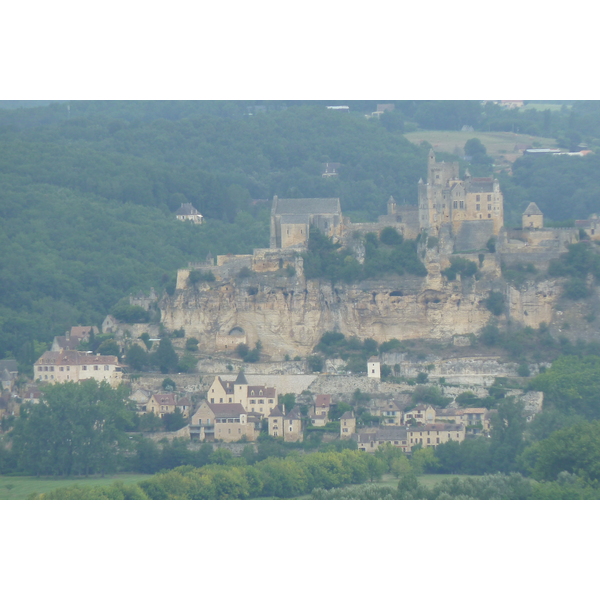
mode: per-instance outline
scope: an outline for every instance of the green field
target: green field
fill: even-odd
[[[423,140],[433,145],[434,151],[445,152],[462,156],[465,143],[470,139],[475,138],[479,139],[486,148],[488,155],[492,157],[497,164],[513,163],[522,153],[514,148],[516,144],[537,145],[541,147],[552,147],[556,145],[556,140],[552,139],[508,132],[490,132],[436,131],[418,131],[404,134],[411,143],[419,145]]]
[[[44,493],[60,487],[70,486],[75,484],[83,486],[102,485],[108,485],[116,481],[122,481],[125,483],[136,483],[150,477],[150,475],[144,474],[120,474],[102,477],[89,477],[57,478],[25,476],[0,476],[0,500],[20,500],[27,499],[32,493]]]

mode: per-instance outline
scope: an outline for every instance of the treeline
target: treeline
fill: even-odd
[[[543,213],[546,221],[564,221],[572,219],[587,219],[591,214],[600,211],[600,157],[597,153],[585,156],[544,156],[526,155],[516,160],[512,169],[512,176],[500,175],[500,182],[505,201],[505,221],[507,225],[520,227],[522,214],[530,202],[535,202]]]
[[[159,209],[118,202],[82,194],[54,186],[33,184],[11,176],[0,176],[0,251],[3,257],[0,267],[0,357],[12,355],[25,366],[35,361],[34,342],[48,344],[54,335],[62,335],[74,324],[99,325],[115,304],[126,294],[154,286],[157,291],[174,290],[176,269],[186,266],[188,261],[203,261],[209,253],[246,253],[268,244],[268,213],[256,218],[248,213],[239,213],[233,224],[211,219],[201,226],[178,221],[170,214],[167,218]]]

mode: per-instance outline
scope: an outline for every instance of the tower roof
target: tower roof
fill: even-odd
[[[523,215],[543,215],[542,211],[539,208],[535,202],[530,202],[530,203],[527,208],[524,212]]]
[[[247,379],[245,377],[244,372],[240,370],[236,379],[234,383],[234,385],[248,385]]]

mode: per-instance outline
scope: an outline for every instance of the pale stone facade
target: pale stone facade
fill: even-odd
[[[543,214],[535,202],[531,202],[523,213],[522,216],[522,225],[523,229],[529,228],[534,229],[541,229],[544,227],[543,220]]]
[[[277,405],[277,390],[273,387],[257,385],[250,386],[241,371],[235,381],[228,381],[224,380],[220,377],[216,377],[210,387],[207,395],[208,401],[212,404],[240,403],[246,411],[256,413],[263,417],[268,416],[273,408]]]
[[[356,419],[352,411],[347,411],[341,416],[340,421],[340,439],[350,439],[356,431]]]
[[[199,212],[191,203],[182,203],[180,208],[175,212],[177,220],[186,221],[190,221],[196,224],[202,224],[204,220],[203,216]]]
[[[379,357],[372,357],[368,359],[367,371],[368,377],[377,379],[381,379],[381,372],[380,367],[381,365]]]
[[[437,235],[441,224],[451,223],[456,234],[465,221],[488,222],[492,224],[490,231],[497,236],[504,224],[503,211],[503,198],[497,178],[473,178],[468,175],[464,181],[459,178],[459,163],[437,163],[432,149],[428,157],[428,169],[427,182],[420,181],[418,186],[419,220],[421,229],[429,230],[433,235]]]
[[[105,381],[116,387],[122,380],[122,368],[116,356],[104,356],[69,350],[60,350],[58,351],[47,351],[34,363],[34,374],[35,380],[50,383],[56,383],[77,382],[89,379],[93,379],[99,382]]]
[[[280,199],[274,195],[271,216],[271,235],[270,248],[286,248],[296,246],[300,247],[306,245],[309,237],[309,230],[311,226],[319,229],[322,233],[335,240],[341,239],[343,230],[343,220],[339,198],[314,198],[292,199]]]
[[[409,410],[404,413],[404,424],[407,424],[413,418],[418,424],[430,424],[436,422],[436,410],[430,405],[416,405],[413,409]]]
[[[379,447],[388,444],[401,449],[406,453],[410,453],[413,447],[417,445],[424,447],[435,447],[449,441],[463,442],[465,438],[465,427],[461,424],[443,424],[439,423],[413,427],[400,426],[380,428],[373,432],[360,432],[352,436],[357,443],[359,451],[376,452]]]
[[[190,434],[191,439],[199,440],[233,442],[243,438],[253,442],[257,435],[257,431],[253,422],[249,422],[247,413],[242,405],[238,403],[216,404],[203,400],[191,419]]]

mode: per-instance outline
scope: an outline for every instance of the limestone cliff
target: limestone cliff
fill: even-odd
[[[348,336],[374,339],[379,343],[392,339],[426,338],[450,341],[453,336],[476,333],[492,318],[484,303],[490,290],[500,290],[506,295],[509,318],[527,325],[538,326],[541,321],[550,322],[555,291],[552,283],[531,284],[519,291],[496,279],[497,270],[491,263],[489,274],[478,281],[472,278],[450,282],[440,275],[439,265],[427,260],[429,274],[426,278],[407,276],[365,281],[354,285],[334,284],[305,279],[301,276],[279,277],[272,274],[255,274],[249,279],[230,278],[226,280],[187,285],[161,300],[161,321],[168,330],[184,328],[187,336],[197,337],[204,351],[232,351],[242,340],[251,346],[260,339],[265,354],[275,359],[308,355],[326,331],[336,330]]]

